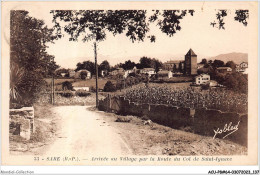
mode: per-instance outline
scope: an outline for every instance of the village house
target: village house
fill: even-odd
[[[140,73],[143,74],[148,74],[149,78],[150,76],[155,74],[155,69],[153,68],[142,68],[144,69],[140,69]]]
[[[105,74],[104,70],[101,70],[101,77],[104,77],[105,75]]]
[[[232,68],[228,67],[218,67],[217,70],[219,73],[231,73],[232,72]]]
[[[69,72],[69,77],[74,77],[76,72],[73,70],[71,69],[67,72]]]
[[[157,74],[159,80],[160,79],[172,78],[173,76],[171,71],[161,70],[163,71],[159,71]]]
[[[206,74],[202,73],[204,74],[197,75],[195,78],[195,84],[197,85],[206,84],[210,83],[210,75]]]
[[[104,77],[108,75],[108,71],[106,70],[101,70],[101,77]]]
[[[81,70],[80,70],[76,72],[74,77],[77,78],[81,78],[81,72],[85,72],[86,74],[86,79],[90,79],[91,77],[91,72],[87,70],[83,69]]]
[[[204,64],[200,63],[197,64],[197,69],[199,69],[204,68]]]
[[[210,80],[209,84],[210,84],[211,87],[215,87],[218,86],[218,82],[214,80]]]
[[[61,76],[64,77],[65,77],[66,73],[61,73]]]
[[[236,67],[236,72],[238,72],[247,73],[248,65],[248,63],[246,62],[242,62],[241,64],[237,64]]]
[[[135,66],[134,65],[133,72],[133,73],[137,73],[138,71],[137,67]]]
[[[124,69],[122,68],[116,68],[116,69],[110,72],[109,74],[113,76],[120,74],[120,75],[124,75]]]
[[[129,76],[129,74],[134,72],[134,70],[125,70],[124,73],[123,77],[125,78]]]
[[[164,63],[163,64],[163,68],[164,70],[173,71],[174,69],[177,70],[179,69],[179,65],[182,64],[183,61],[179,60],[172,60],[168,61]]]
[[[240,68],[248,68],[248,62],[243,62],[240,64]]]
[[[90,87],[84,86],[74,86],[73,89],[77,91],[79,90],[83,90],[89,92],[90,91]]]

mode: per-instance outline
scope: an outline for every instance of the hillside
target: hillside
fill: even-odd
[[[239,64],[243,62],[248,62],[248,54],[246,53],[242,53],[232,52],[234,53],[223,54],[217,55],[219,56],[211,57],[207,58],[207,60],[213,60],[213,61],[217,59],[217,60],[221,60],[225,62],[226,63],[228,61],[232,61],[237,64]]]

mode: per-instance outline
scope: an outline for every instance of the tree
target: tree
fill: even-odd
[[[207,64],[207,59],[206,58],[202,59],[203,60],[199,63],[201,64],[205,64],[203,65]]]
[[[227,10],[218,10],[216,14],[217,23],[216,21],[210,23],[210,25],[219,29],[225,29],[224,24],[225,26],[224,18],[228,15]],[[234,20],[239,22],[243,24],[245,26],[247,26],[248,23],[247,20],[249,17],[249,10],[238,9],[240,10],[235,10],[235,15]]]
[[[136,62],[133,62],[129,60],[127,62],[126,60],[124,64],[122,64],[122,68],[125,70],[130,70],[134,68],[136,64],[134,63]]]
[[[183,70],[183,66],[181,65],[183,65],[181,61],[179,64],[179,72],[181,72],[182,74]]]
[[[73,90],[73,86],[71,82],[67,81],[66,81],[62,83],[62,89],[65,90]]]
[[[147,57],[143,57],[139,59],[141,60],[139,61],[142,68],[151,68],[152,66],[152,59]]]
[[[195,11],[193,10],[154,10],[153,9],[154,13],[153,15],[149,17],[149,21],[152,22],[156,22],[162,32],[167,34],[169,37],[173,36],[176,32],[181,30],[180,21],[184,17],[185,17],[188,12],[192,17]],[[153,36],[153,40],[155,40],[155,36]],[[159,17],[161,16],[162,18]],[[151,40],[152,42],[152,37]]]
[[[229,61],[226,63],[226,67],[228,67],[232,68],[232,71],[235,72],[236,70],[236,65],[233,61]]]
[[[99,65],[99,69],[97,69],[101,72],[102,71],[109,72],[110,70],[110,65],[108,61],[106,60],[105,60]]]
[[[87,72],[83,71],[81,72],[80,73],[80,78],[83,80],[85,80],[87,76]]]
[[[173,70],[173,72],[177,72],[177,68],[175,63],[174,65]]]
[[[125,80],[119,79],[117,79],[116,86],[116,88],[120,90],[120,92],[122,88],[123,89],[124,88]]]
[[[248,79],[247,75],[243,75],[242,73],[235,72],[231,74],[227,74],[225,77],[225,79],[223,83],[226,87],[234,91],[236,91],[242,93],[247,93],[248,91]]]
[[[137,69],[143,69],[142,65],[139,63],[137,63],[136,66]]]
[[[111,81],[107,81],[104,87],[104,92],[115,92],[116,91],[116,87],[115,86]]]
[[[56,72],[56,76],[61,76],[62,73],[68,74],[69,73],[68,69],[62,68],[60,70],[59,68]]]
[[[157,73],[159,70],[159,68],[163,67],[162,66],[162,62],[161,62],[158,60],[154,58],[153,59],[146,57],[141,57],[139,63],[140,61],[140,65],[137,65],[137,69],[138,67],[143,68],[154,68]]]
[[[152,66],[155,70],[155,72],[158,72],[159,70],[162,66],[163,65],[162,62],[154,58],[152,60]]]
[[[54,73],[54,70],[58,67],[54,61],[54,57],[47,54],[46,49],[47,48],[46,43],[51,42],[54,38],[52,35],[52,29],[48,29],[45,25],[43,21],[29,16],[27,11],[21,10],[11,10],[10,13],[10,57],[11,65],[15,64],[20,70],[17,76],[19,76],[19,83],[11,82],[13,89],[16,89],[16,102],[26,106],[28,105],[32,105],[38,94],[45,84],[44,77]],[[10,77],[13,82],[14,78]],[[12,97],[10,101],[11,103],[13,98]]]
[[[95,74],[96,73],[95,64],[93,62],[89,61],[85,61],[82,63],[77,63],[76,67],[78,67],[74,70],[76,71],[83,70],[87,70],[91,72],[91,74]]]
[[[220,67],[222,67],[224,66],[224,62],[220,60],[214,60],[213,64],[211,65],[215,68]]]
[[[44,74],[45,73],[44,77],[48,78],[53,76],[55,74],[55,70],[56,70],[61,67],[58,65],[57,64],[54,60],[54,56],[50,55],[47,55],[48,58],[49,56],[48,60],[50,60],[50,61],[46,63],[45,68]]]
[[[203,66],[205,68],[209,68],[210,65],[208,63]]]

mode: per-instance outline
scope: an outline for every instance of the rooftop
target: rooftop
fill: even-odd
[[[230,69],[232,68],[229,67],[219,67],[216,69],[223,69],[221,70],[227,69],[231,68]]]
[[[202,74],[195,76],[197,77],[206,76],[204,75],[209,76],[210,76],[210,75],[203,73]]]
[[[79,72],[83,72],[81,71],[87,72],[91,72],[85,69],[81,69],[81,70],[76,71]]]
[[[165,64],[176,64],[184,61],[182,60],[171,60],[164,63]]]
[[[186,55],[189,56],[197,56],[191,48],[187,53]]]
[[[143,68],[143,70],[149,70],[154,71],[156,69],[152,68]]]
[[[162,70],[164,71],[159,71],[158,74],[167,74],[171,71]]]

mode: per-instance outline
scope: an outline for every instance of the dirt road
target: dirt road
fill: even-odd
[[[125,155],[132,154],[132,152],[128,146],[123,140],[120,136],[119,132],[114,128],[104,121],[101,116],[97,113],[89,110],[87,106],[60,106],[52,109],[61,117],[60,129],[57,134],[58,137],[54,143],[50,145],[48,150],[45,153],[46,155],[67,156],[79,155],[84,156],[90,156],[94,155],[96,156],[100,155],[104,156],[115,155]]]

